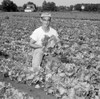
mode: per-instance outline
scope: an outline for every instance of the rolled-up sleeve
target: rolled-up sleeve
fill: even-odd
[[[30,38],[36,41],[37,41],[38,37],[36,36],[38,36],[36,32],[34,31],[30,36]]]

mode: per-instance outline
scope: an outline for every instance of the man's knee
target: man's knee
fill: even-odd
[[[34,49],[33,55],[34,53],[37,54],[43,54],[43,50],[41,49],[36,49],[35,51]]]
[[[36,49],[33,54],[32,64],[33,68],[35,65],[37,67],[39,64],[39,67],[42,61],[43,55],[43,51],[40,49]]]

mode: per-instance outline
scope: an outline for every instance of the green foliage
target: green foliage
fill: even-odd
[[[45,11],[56,11],[57,9],[56,4],[53,2],[48,2],[44,1],[42,5],[42,10]]]
[[[32,5],[34,5],[35,9],[38,7],[35,6],[37,5],[32,2],[28,2],[27,4]]]
[[[75,6],[75,10],[77,10],[81,11],[81,6],[83,5],[77,4]]]
[[[2,10],[2,5],[0,5],[0,10]]]
[[[70,5],[69,10],[70,11],[72,11],[74,6],[72,5]]]
[[[87,3],[85,10],[86,11],[97,11],[98,10],[97,5],[93,4],[88,5]]]
[[[18,7],[18,11],[21,12],[25,11],[24,10],[23,7]]]
[[[65,6],[57,6],[57,11],[67,11],[67,7]]]
[[[25,9],[27,5],[28,4],[24,4],[23,7],[23,9]]]
[[[73,7],[75,7],[75,10],[82,11],[82,8],[80,7],[84,6],[83,12],[84,11],[91,11],[95,12],[96,11],[100,11],[100,4],[77,4]]]
[[[18,11],[17,9],[17,5],[14,3],[12,2],[14,1],[7,0],[3,0],[2,5],[3,12],[4,11],[10,12],[13,11],[15,11],[13,12]]]

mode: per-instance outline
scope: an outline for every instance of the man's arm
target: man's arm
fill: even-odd
[[[30,46],[35,49],[40,48],[42,48],[42,46],[36,44],[35,45],[36,41],[32,39],[30,41]]]

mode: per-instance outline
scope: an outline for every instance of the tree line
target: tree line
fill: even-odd
[[[92,11],[96,12],[99,11],[100,13],[100,4],[82,4],[70,5],[69,7],[67,6],[55,6],[57,5],[53,2],[49,2],[43,1],[42,6],[35,6],[37,5],[32,2],[28,2],[25,4],[22,5],[24,6],[20,6],[20,7],[16,5],[13,1],[9,0],[4,0],[1,2],[0,9],[1,11],[12,12],[23,12],[27,5],[28,4],[33,4],[35,8],[35,11],[75,11],[73,10],[78,11]]]
[[[77,4],[74,6],[75,10],[82,11],[94,11],[92,12],[100,11],[100,4]],[[83,10],[82,8],[83,6]]]

